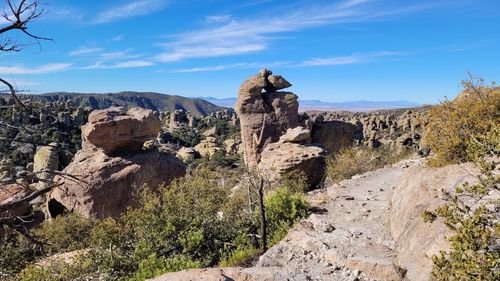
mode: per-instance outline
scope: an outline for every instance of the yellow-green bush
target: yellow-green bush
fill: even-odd
[[[369,149],[365,147],[354,147],[346,148],[333,155],[327,159],[327,166],[326,173],[328,181],[335,183],[350,178],[355,175],[361,174],[381,168],[388,164],[393,164],[408,157],[408,154],[398,154],[384,146],[374,149]]]
[[[479,143],[489,146],[496,146],[497,155],[500,141],[497,131],[496,135],[491,135],[495,128],[500,122],[500,89],[494,85],[485,85],[482,80],[463,81],[465,88],[462,94],[452,101],[446,100],[439,105],[432,108],[428,114],[428,123],[425,127],[423,143],[428,145],[435,154],[434,158],[430,159],[430,165],[439,166],[455,163],[470,161],[475,149],[475,144]]]

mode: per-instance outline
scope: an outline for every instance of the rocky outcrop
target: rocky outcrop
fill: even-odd
[[[247,166],[251,169],[256,168],[261,158],[261,154],[267,144],[278,141],[281,136],[290,128],[299,126],[298,117],[298,104],[296,95],[289,92],[275,92],[278,90],[292,86],[282,76],[273,76],[271,72],[267,70],[262,70],[259,74],[250,78],[243,83],[240,87],[238,98],[235,109],[240,119],[242,144],[244,153],[244,159]]]
[[[319,145],[326,150],[326,153],[330,154],[338,151],[343,148],[351,147],[354,143],[355,138],[356,126],[352,124],[346,122],[340,121],[326,121],[320,122],[316,121],[313,125],[312,130],[312,143]]]
[[[113,108],[105,110],[93,112],[89,118],[89,122],[83,130],[83,149],[77,152],[73,160],[62,172],[70,176],[55,176],[54,181],[62,185],[52,191],[48,198],[47,206],[51,216],[57,215],[64,211],[75,212],[85,217],[116,217],[128,207],[137,203],[137,191],[145,185],[154,188],[163,183],[167,184],[172,180],[185,174],[185,167],[181,161],[172,155],[161,153],[154,149],[141,150],[145,142],[151,144],[160,131],[160,125],[159,117],[150,110],[135,108],[126,111],[120,108]]]
[[[123,150],[130,151],[136,151],[141,149],[144,142],[156,138],[160,130],[161,126],[159,116],[152,111],[140,108],[133,108],[127,111],[123,108],[114,107],[109,109],[94,111],[89,116],[89,121],[86,125],[82,127],[82,135],[84,148],[98,147],[103,149],[107,154]]]

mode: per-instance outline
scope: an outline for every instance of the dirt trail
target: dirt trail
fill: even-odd
[[[325,189],[313,191],[307,195],[315,210],[313,214],[291,230],[285,239],[265,253],[260,259],[256,267],[280,267],[288,280],[369,280],[373,279],[394,280],[401,280],[404,274],[395,263],[397,255],[396,244],[392,239],[390,232],[389,219],[391,204],[391,200],[394,190],[400,183],[409,167],[422,165],[422,160],[407,160],[389,167],[366,173],[341,182]]]

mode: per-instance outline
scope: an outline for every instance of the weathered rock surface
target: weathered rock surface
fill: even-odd
[[[432,210],[445,203],[442,199],[442,189],[448,192],[452,192],[465,182],[471,183],[475,181],[474,174],[478,172],[469,164],[455,165],[439,168],[431,168],[420,166],[411,169],[411,173],[407,173],[395,190],[391,201],[390,222],[390,229],[393,237],[398,246],[398,263],[408,270],[407,276],[411,280],[427,280],[432,268],[432,262],[430,258],[441,250],[447,249],[448,243],[445,237],[451,234],[448,228],[443,224],[441,220],[437,220],[431,224],[423,222],[422,213],[427,210]]]
[[[52,216],[57,215],[57,204],[61,204],[66,209],[86,217],[115,217],[136,203],[136,192],[144,185],[154,188],[163,183],[168,183],[172,180],[185,174],[185,167],[179,159],[170,155],[164,155],[154,151],[126,153],[120,156],[107,156],[102,149],[85,149],[77,152],[73,161],[62,171],[67,174],[74,175],[77,179],[67,177],[55,176],[54,181],[63,185],[53,190],[49,196],[48,207]]]
[[[140,108],[134,108],[127,110],[118,107],[114,107],[103,110],[99,110],[92,112],[89,116],[89,121],[86,125],[82,127],[83,148],[90,148],[94,146],[102,148],[107,154],[123,150],[132,151],[140,150],[145,142],[156,138],[161,127],[159,116],[152,111]]]
[[[0,186],[0,205],[4,204],[9,203],[22,198],[29,194],[30,192],[28,189],[21,185],[13,183],[15,184],[6,184]],[[21,216],[29,213],[31,209],[31,205],[27,201],[26,203],[16,208],[4,212],[0,212],[0,218],[6,217],[10,217]]]
[[[271,73],[270,71],[262,71],[259,75],[254,76],[245,81],[240,87],[239,94],[235,109],[240,119],[242,143],[244,152],[244,159],[247,166],[251,169],[256,167],[261,158],[261,154],[267,144],[278,141],[281,136],[290,128],[298,127],[298,104],[296,94],[285,92],[275,92],[275,90],[285,88],[291,86],[283,77],[273,78],[274,84],[268,79]]]

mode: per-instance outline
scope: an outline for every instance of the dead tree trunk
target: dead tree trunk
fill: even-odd
[[[267,225],[265,212],[264,199],[264,179],[262,178],[261,177],[258,191],[259,209],[260,220],[261,232],[261,239],[262,241],[261,248],[264,251],[268,250],[267,249]]]

